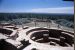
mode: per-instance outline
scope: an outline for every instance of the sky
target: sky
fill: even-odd
[[[8,12],[6,13],[10,12],[9,13],[21,12],[25,12],[38,13],[63,13],[74,14],[74,2],[73,1],[69,1],[57,0],[0,0],[0,12]]]

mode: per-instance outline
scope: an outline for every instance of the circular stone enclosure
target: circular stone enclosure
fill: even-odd
[[[53,29],[45,29],[41,28],[40,30],[38,29],[33,29],[33,31],[38,31],[33,33],[32,34],[30,37],[30,39],[36,42],[40,43],[49,44],[47,45],[57,46],[68,47],[72,47],[74,44],[74,33],[69,32],[61,30]],[[47,31],[39,31],[41,30],[49,30]],[[30,33],[29,31],[28,35]]]
[[[0,33],[9,35],[14,31],[11,30],[0,28]]]

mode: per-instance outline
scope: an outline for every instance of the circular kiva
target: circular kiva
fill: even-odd
[[[10,35],[13,31],[8,29],[0,28],[0,32],[1,34],[5,34]]]
[[[74,45],[74,33],[68,32],[67,31],[63,31],[63,30],[57,30],[57,29],[47,29],[47,28],[35,28],[35,29],[31,29],[31,30],[27,31],[27,33],[26,34],[29,35],[31,33],[31,35],[29,37],[33,41],[38,43],[44,43],[44,44],[52,45],[53,46],[69,47],[69,46],[72,47]],[[32,33],[31,32],[32,32]]]
[[[9,39],[9,38],[15,40],[18,36],[18,32],[16,30],[5,28],[0,28],[0,34],[1,34],[5,36]]]

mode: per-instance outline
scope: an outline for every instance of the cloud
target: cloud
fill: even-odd
[[[70,14],[74,14],[74,7],[60,7],[56,8],[42,8],[32,9],[26,12],[40,13],[65,13]]]

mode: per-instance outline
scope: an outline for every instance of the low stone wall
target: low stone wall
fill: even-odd
[[[43,30],[49,30],[46,28],[34,28],[36,29],[32,29],[26,32],[26,34],[27,36],[30,32],[34,31]]]
[[[7,28],[14,29],[15,30],[19,28],[14,27],[5,27]]]

